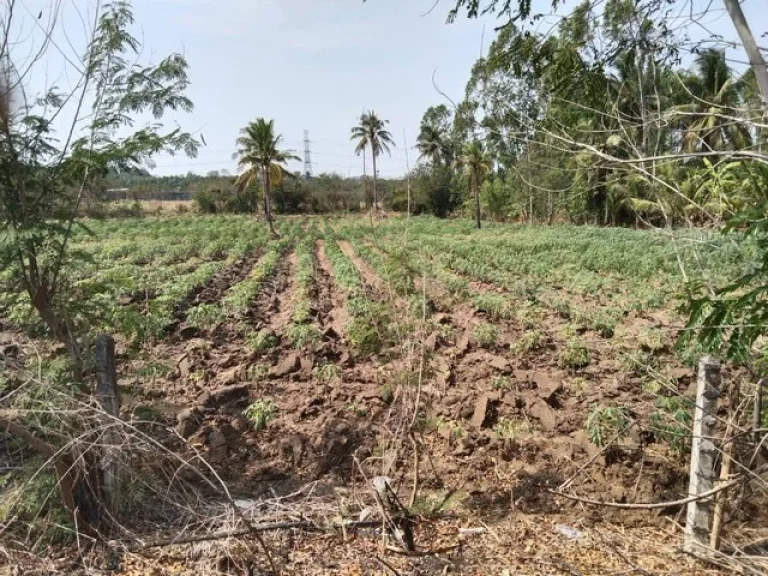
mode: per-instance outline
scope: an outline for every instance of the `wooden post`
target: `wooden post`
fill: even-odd
[[[713,475],[716,450],[713,440],[715,424],[715,415],[720,383],[720,362],[709,356],[705,356],[699,361],[696,401],[694,418],[689,489],[688,496],[696,496],[712,489],[714,480]],[[686,518],[684,550],[690,553],[700,553],[706,550],[709,542],[709,534],[712,505],[711,499],[704,499],[688,503]]]
[[[103,452],[101,462],[102,484],[105,505],[111,514],[115,514],[119,508],[120,495],[119,447],[120,437],[114,425],[114,419],[119,417],[120,397],[117,382],[115,355],[115,343],[113,338],[106,334],[100,334],[96,341],[96,373],[97,379],[96,396],[105,413],[110,415],[103,419],[104,431],[102,435]]]

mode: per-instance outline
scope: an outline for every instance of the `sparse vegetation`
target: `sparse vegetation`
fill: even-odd
[[[498,328],[493,324],[486,322],[480,322],[474,328],[472,334],[475,341],[480,348],[493,348],[497,343],[499,333]]]
[[[277,416],[277,407],[271,399],[259,399],[250,404],[242,413],[248,421],[254,431],[258,432],[267,426],[269,422]]]

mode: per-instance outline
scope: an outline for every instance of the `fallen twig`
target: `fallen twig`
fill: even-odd
[[[571,500],[586,504],[623,509],[640,509],[644,510],[661,509],[676,506],[681,506],[699,500],[705,499],[722,491],[730,488],[743,481],[739,478],[719,486],[703,493],[674,501],[655,503],[627,503],[609,502],[590,499],[554,490],[546,490],[550,493]]]

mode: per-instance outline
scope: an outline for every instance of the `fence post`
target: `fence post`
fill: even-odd
[[[101,460],[102,485],[104,497],[104,502],[111,515],[118,511],[120,499],[119,434],[115,428],[113,418],[119,418],[120,398],[117,382],[114,339],[110,335],[102,334],[97,337],[95,350],[96,354],[96,375],[97,379],[96,396],[105,413],[111,416],[104,419],[103,424],[105,428],[102,435],[103,450]]]
[[[699,360],[695,410],[694,417],[690,472],[689,496],[696,496],[713,488],[716,450],[713,440],[715,424],[715,416],[720,384],[720,362],[709,356],[704,356]],[[705,550],[709,542],[709,532],[712,507],[712,500],[710,498],[691,502],[687,506],[684,547],[685,552],[696,553]]]

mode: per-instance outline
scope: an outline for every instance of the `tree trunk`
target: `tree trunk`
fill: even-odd
[[[476,229],[481,229],[480,207],[478,174],[476,169],[472,174],[472,179],[474,195],[475,205],[475,215]]]
[[[725,6],[740,38],[750,62],[750,64],[754,72],[761,95],[764,111],[768,112],[768,67],[764,58],[757,45],[753,34],[747,22],[740,4],[738,0],[724,0]]]
[[[376,155],[376,151],[372,145],[372,152],[373,174],[373,207],[374,213],[378,214],[378,207],[377,184],[377,176]]]
[[[65,345],[74,366],[72,366],[75,379],[79,382],[83,380],[82,357],[79,343],[66,321],[59,317],[54,308],[50,300],[50,295],[44,287],[38,287],[35,293],[29,294],[32,305],[46,324],[49,327],[55,338]]]
[[[271,182],[269,172],[269,168],[263,169],[264,193],[264,201],[265,215],[271,233],[274,238],[279,236],[276,231],[273,224],[273,219],[271,207]]]

